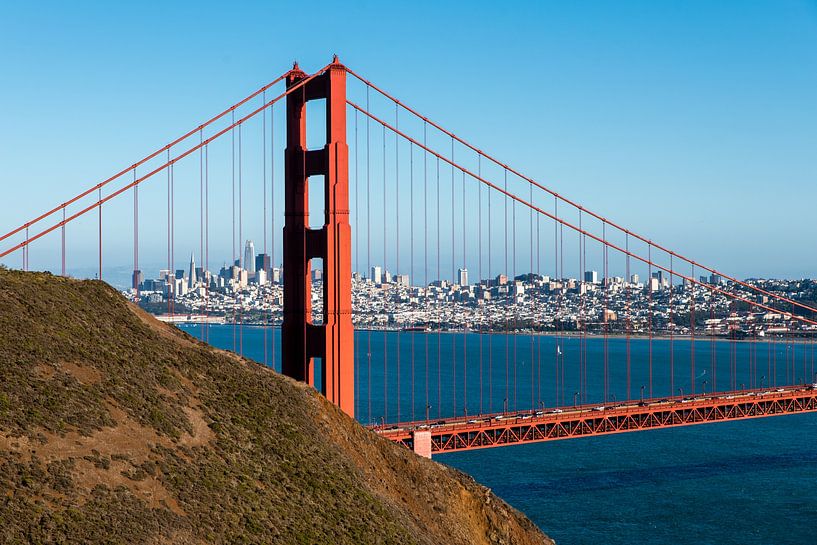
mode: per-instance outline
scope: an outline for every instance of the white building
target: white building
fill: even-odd
[[[468,277],[468,272],[467,268],[460,268],[457,273],[458,279],[458,284],[461,286],[469,286]]]
[[[382,270],[380,266],[373,266],[371,269],[371,278],[374,284],[378,285],[382,284]]]

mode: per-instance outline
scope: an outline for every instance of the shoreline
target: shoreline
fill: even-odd
[[[355,331],[368,332],[378,332],[436,334],[456,335],[460,334],[485,335],[534,336],[561,337],[571,339],[605,339],[605,334],[590,333],[584,334],[575,331],[563,332],[544,331],[540,332],[530,331],[506,331],[498,330],[492,331],[464,330],[407,330],[399,328],[387,328],[355,327]],[[695,334],[695,342],[771,343],[776,342],[792,344],[811,344],[813,340],[803,336],[789,338],[783,337],[749,337],[738,339],[731,339],[724,336],[712,336],[704,334]],[[640,334],[632,334],[628,335],[616,332],[607,334],[606,339],[646,341],[692,341],[692,335],[687,334],[670,336],[665,334],[648,335]],[[260,322],[233,322],[210,320],[206,321],[196,320],[175,320],[165,322],[175,325],[199,326],[203,325],[236,326],[258,328],[271,327],[280,329],[280,324],[271,326]]]

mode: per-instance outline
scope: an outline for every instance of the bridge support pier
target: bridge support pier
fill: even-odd
[[[287,147],[285,153],[285,225],[283,231],[284,296],[282,334],[282,372],[288,376],[315,385],[314,358],[320,358],[322,379],[321,392],[350,416],[354,416],[354,358],[351,295],[351,228],[349,222],[348,153],[346,137],[346,68],[335,58],[333,63],[322,73],[287,96]],[[310,150],[306,149],[306,102],[318,99],[326,99],[326,144],[322,149]],[[318,230],[309,228],[308,181],[311,176],[324,176],[324,226]],[[323,324],[314,324],[312,320],[311,297],[311,259],[323,260]],[[296,64],[287,75],[286,81],[289,89],[308,77]]]
[[[426,430],[418,430],[413,432],[412,436],[413,440],[413,450],[415,454],[430,459],[432,450],[432,436],[430,431]]]

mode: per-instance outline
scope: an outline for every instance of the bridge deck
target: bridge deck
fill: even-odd
[[[386,428],[380,427],[373,428],[378,434],[413,449],[415,431],[431,432],[431,453],[448,452],[634,431],[817,411],[817,390],[812,385],[768,390],[749,390],[682,398],[678,397],[631,402],[604,407],[588,405],[567,408],[488,415],[428,422],[412,422]]]

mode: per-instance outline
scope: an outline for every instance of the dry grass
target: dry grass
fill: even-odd
[[[44,274],[0,271],[0,543],[463,543],[546,543],[550,542],[528,521],[467,476],[415,455],[366,431],[309,388],[231,354],[211,348],[137,310],[103,283],[73,281]]]

